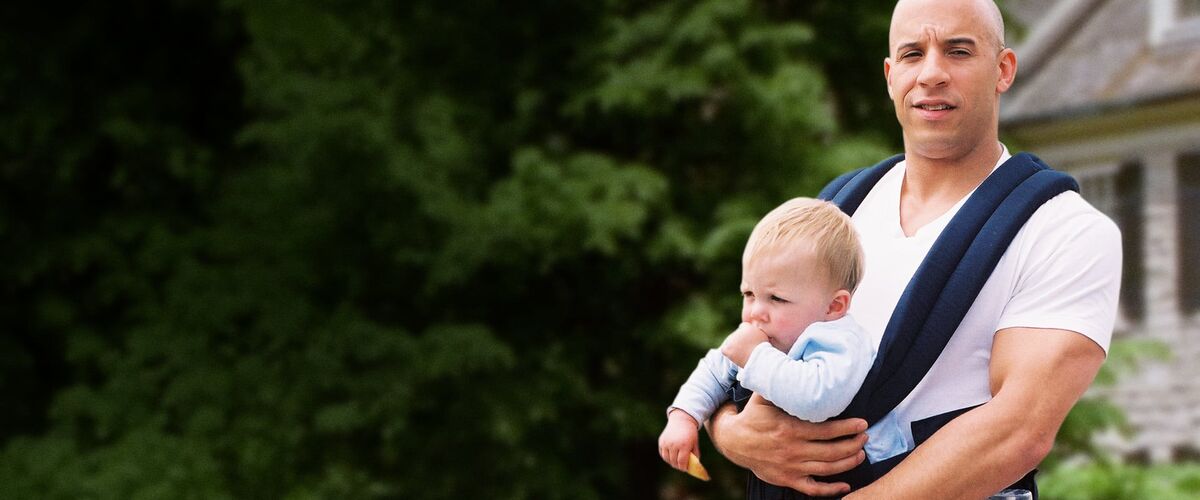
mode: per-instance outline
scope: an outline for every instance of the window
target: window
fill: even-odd
[[[1114,183],[1116,203],[1111,215],[1120,228],[1122,235],[1123,259],[1122,279],[1119,300],[1121,311],[1126,319],[1132,321],[1139,321],[1143,319],[1145,282],[1144,275],[1143,227],[1142,212],[1144,204],[1143,178],[1143,169],[1138,162],[1129,162],[1121,165],[1115,176]]]
[[[1185,314],[1191,314],[1200,311],[1200,150],[1179,155],[1177,166],[1178,192],[1178,227],[1179,259],[1178,264],[1180,307]]]
[[[1120,317],[1118,324],[1142,321],[1144,313],[1145,263],[1143,245],[1143,209],[1144,205],[1143,182],[1143,168],[1139,162],[1130,161],[1124,163],[1098,166],[1088,169],[1073,171],[1080,184],[1082,196],[1095,207],[1110,217],[1121,229],[1123,253],[1122,279],[1119,299]]]
[[[1192,17],[1200,16],[1200,0],[1179,0],[1178,12],[1181,19]]]
[[[1162,45],[1183,42],[1200,42],[1200,0],[1151,0],[1150,7],[1150,27],[1149,34],[1151,42],[1156,45]]]

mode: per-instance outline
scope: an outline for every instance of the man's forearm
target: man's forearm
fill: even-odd
[[[850,499],[870,498],[903,499],[957,499],[984,498],[1015,482],[1036,466],[1049,450],[1054,437],[1040,435],[1029,426],[1023,424],[1020,408],[1005,408],[1003,402],[992,401],[953,420],[918,448],[891,472],[873,484],[845,498]]]

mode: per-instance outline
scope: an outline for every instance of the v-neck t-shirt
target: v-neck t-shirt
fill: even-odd
[[[991,398],[988,372],[993,335],[999,330],[1015,327],[1062,329],[1076,332],[1092,340],[1107,352],[1115,319],[1121,267],[1120,233],[1113,222],[1072,190],[1050,199],[1033,214],[1014,238],[938,360],[909,396],[888,417],[906,438],[908,450],[914,447],[910,423],[986,402]],[[885,174],[862,202],[852,218],[864,248],[867,270],[851,302],[850,313],[859,321],[877,347],[903,291],[929,250],[970,194],[938,217],[917,230],[912,236],[906,236],[900,226],[900,195],[907,164],[902,161]],[[1006,147],[993,170],[1010,157]]]

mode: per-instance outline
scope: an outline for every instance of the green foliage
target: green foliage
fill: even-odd
[[[1093,436],[1100,431],[1112,429],[1127,433],[1130,429],[1121,410],[1094,390],[1082,398],[1071,411],[1057,435],[1053,451],[1040,466],[1046,473],[1039,476],[1039,487],[1042,498],[1049,500],[1072,500],[1154,498],[1171,499],[1195,498],[1200,491],[1200,467],[1195,465],[1145,466],[1125,464],[1107,454],[1093,443]],[[1096,378],[1095,385],[1100,391],[1115,384],[1120,377],[1131,374],[1149,361],[1162,361],[1169,358],[1170,352],[1165,344],[1156,341],[1127,339],[1113,342],[1107,359]]]
[[[1140,466],[1106,463],[1100,463],[1082,466],[1064,466],[1042,476],[1039,482],[1040,497],[1049,500],[1096,500],[1149,498],[1167,500],[1180,500],[1193,499],[1200,495],[1200,465],[1192,464]]]
[[[891,119],[860,119],[887,104],[876,78],[845,78],[846,74],[878,74],[879,20],[886,22],[888,2],[862,2],[851,8],[870,29],[842,19],[840,3],[694,2],[474,2],[469,7],[441,2],[193,1],[108,3],[53,14],[31,2],[7,4],[0,54],[5,55],[0,214],[4,323],[12,328],[0,343],[0,485],[13,498],[637,498],[665,492],[719,498],[737,494],[744,474],[705,450],[716,483],[695,484],[661,464],[653,450],[664,406],[700,354],[737,323],[739,255],[754,220],[787,197],[809,195],[838,171],[874,162],[892,150],[882,142]]]
[[[150,431],[131,430],[111,445],[90,450],[80,450],[72,440],[54,436],[33,440],[22,438],[11,441],[0,458],[0,476],[5,478],[5,496],[11,498],[26,498],[157,499],[161,498],[212,499],[231,498],[225,489],[219,466],[202,443]]]
[[[1050,470],[1056,469],[1060,464],[1073,458],[1085,457],[1092,460],[1108,460],[1092,441],[1094,433],[1108,429],[1114,429],[1126,433],[1130,431],[1122,411],[1094,389],[1079,400],[1068,415],[1058,433],[1053,451],[1043,462],[1041,467]],[[1094,382],[1094,386],[1101,391],[1105,388],[1113,386],[1119,378],[1132,374],[1148,361],[1162,361],[1168,359],[1170,353],[1166,345],[1160,342],[1149,340],[1126,339],[1112,342],[1109,353]]]

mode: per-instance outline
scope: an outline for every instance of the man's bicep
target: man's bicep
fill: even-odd
[[[1025,414],[1056,431],[1070,409],[1091,383],[1105,358],[1105,350],[1092,339],[1074,331],[1053,329],[1025,328],[1009,328],[997,332],[993,344],[990,366],[990,379],[993,402],[1020,407]]]
[[[1020,327],[1074,331],[1090,338],[1107,350],[1116,316],[1122,265],[1120,232],[1113,222],[1100,214],[1084,213],[1068,220],[1055,231],[1044,230],[1028,237],[1035,243],[1027,249],[1018,280],[1004,307],[1004,311],[996,327],[999,332]]]

